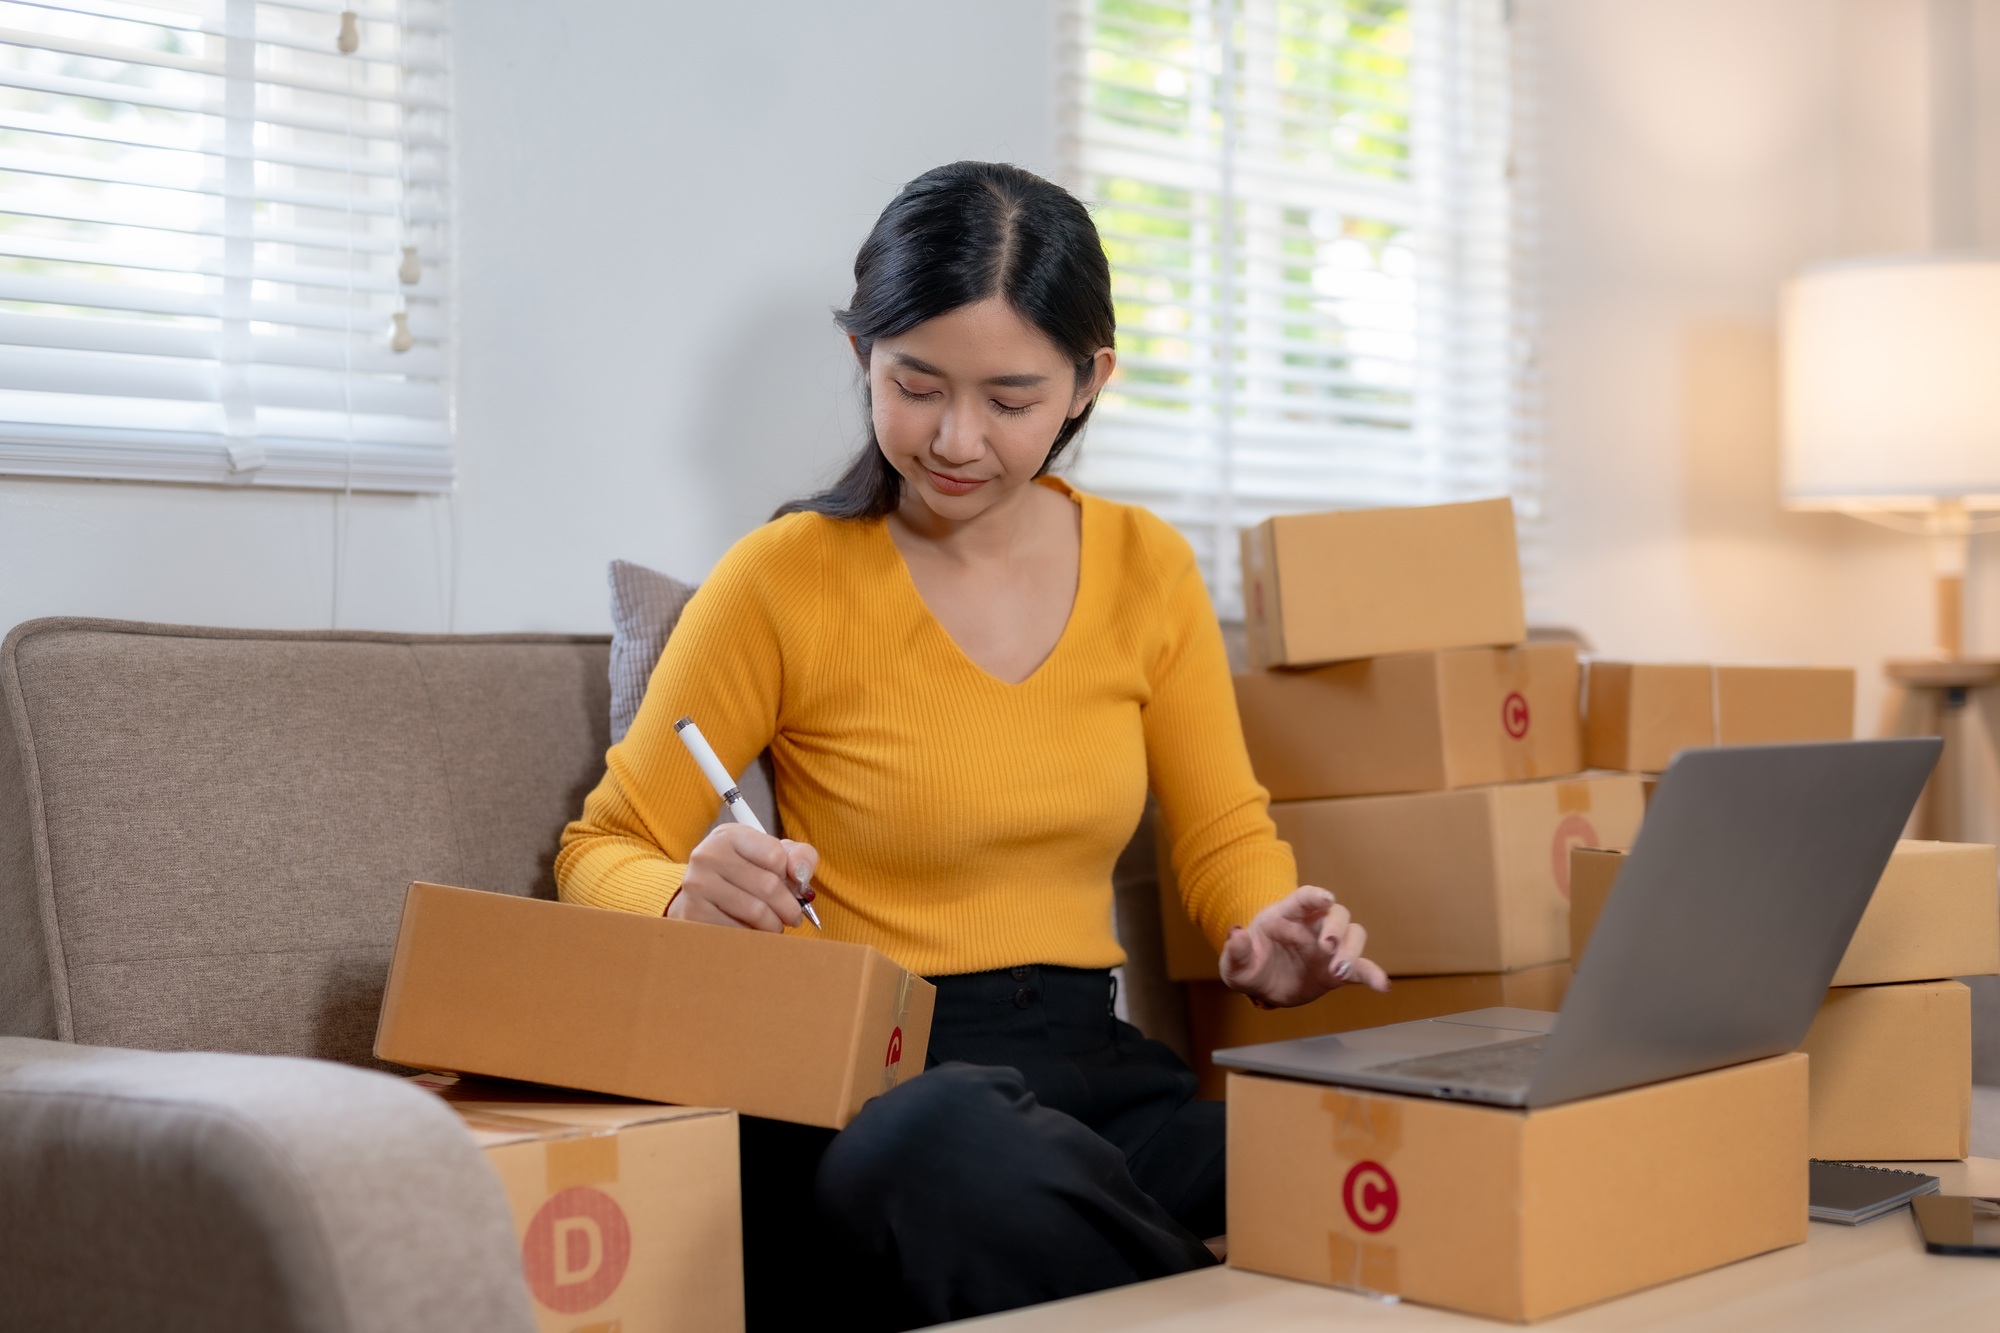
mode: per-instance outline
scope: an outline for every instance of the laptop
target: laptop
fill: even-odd
[[[1547,1106],[1787,1052],[1801,1044],[1943,744],[1939,738],[1925,738],[1688,750],[1677,755],[1662,778],[1558,1013],[1496,1007],[1353,1032],[1216,1051],[1217,1066],[1306,1080],[1513,1107]]]

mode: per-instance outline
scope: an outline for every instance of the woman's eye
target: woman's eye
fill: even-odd
[[[923,402],[931,400],[938,396],[937,391],[914,391],[899,381],[893,381],[901,396],[908,401],[917,402]]]
[[[1034,404],[1024,404],[1017,406],[1004,403],[993,399],[993,406],[1000,414],[1008,416],[1019,416],[1027,413]]]

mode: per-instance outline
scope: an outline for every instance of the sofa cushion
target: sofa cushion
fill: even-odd
[[[18,626],[0,647],[6,730],[0,745],[0,1031],[112,1046],[312,1055],[369,1064],[379,1002],[407,884],[421,878],[519,894],[554,896],[550,868],[561,830],[601,774],[607,717],[605,640],[556,636],[421,636],[339,632],[228,631],[87,620],[41,620]]]
[[[608,570],[614,631],[610,652],[611,740],[622,740],[636,715],[652,673],[695,587],[631,562],[613,560]],[[766,829],[782,837],[782,822],[776,807],[774,765],[767,749],[738,778],[738,789]],[[714,827],[733,821],[728,808],[719,803]]]
[[[695,587],[644,566],[622,560],[612,560],[607,568],[613,636],[610,654],[610,738],[615,743],[623,738],[637,713],[652,672]]]

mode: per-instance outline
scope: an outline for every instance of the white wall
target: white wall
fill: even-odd
[[[460,489],[454,500],[355,496],[347,517],[340,624],[432,631],[454,618],[458,630],[606,628],[604,563],[620,555],[694,578],[780,500],[805,489],[857,442],[848,358],[828,315],[850,293],[853,250],[901,181],[957,157],[997,159],[1053,170],[1052,22],[1043,0],[765,0],[757,5],[621,0],[574,4],[481,0],[456,7]],[[339,502],[324,494],[0,479],[0,628],[37,615],[78,614],[266,627],[324,627],[332,619]]]
[[[416,629],[459,630],[604,627],[603,568],[616,555],[699,577],[731,539],[846,454],[858,432],[849,367],[827,312],[845,298],[853,247],[899,181],[961,155],[1054,168],[1051,18],[1046,4],[1015,0],[776,0],[758,5],[600,0],[586,6],[483,0],[457,7],[461,488],[453,501],[356,496],[344,541],[341,624]],[[1776,505],[1774,315],[1779,284],[1800,266],[1837,255],[1922,247],[1928,233],[1926,0],[1538,0],[1545,50],[1549,574],[1540,617],[1576,626],[1612,654],[1847,662],[1861,669],[1863,726],[1872,730],[1881,659],[1930,645],[1928,570],[1919,544],[1840,516],[1783,514]],[[320,626],[331,620],[338,506],[328,495],[0,479],[0,627],[37,614],[76,613],[239,625]],[[1988,244],[2000,233],[2000,0],[1973,0],[1984,66],[1981,202]],[[1972,647],[2000,652],[2000,539],[1984,541],[1973,572]]]
[[[1844,255],[1925,249],[1930,236],[1927,0],[1549,0],[1540,8],[1549,38],[1545,71],[1547,460],[1550,556],[1544,615],[1582,629],[1606,653],[1670,659],[1796,660],[1850,664],[1859,669],[1863,734],[1876,727],[1883,658],[1926,653],[1933,637],[1930,571],[1922,544],[1839,515],[1786,514],[1778,507],[1775,318],[1780,285],[1801,266]],[[2000,182],[2000,3],[1975,0],[1984,73],[1982,184],[1989,202]],[[1974,552],[1968,649],[2000,652],[2000,539],[1985,538]],[[2000,247],[2000,209],[1987,204],[1980,225],[1986,245]]]

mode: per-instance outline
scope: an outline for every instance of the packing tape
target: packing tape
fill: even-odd
[[[1342,1159],[1380,1159],[1393,1156],[1401,1143],[1401,1108],[1386,1098],[1328,1090],[1322,1094],[1322,1107],[1332,1116],[1335,1152]]]
[[[615,1131],[603,1130],[579,1133],[548,1142],[546,1153],[548,1191],[552,1194],[568,1188],[616,1183],[620,1172],[618,1137]]]
[[[1560,814],[1589,813],[1592,808],[1592,784],[1588,779],[1557,783],[1556,788],[1557,809]]]
[[[1395,1295],[1401,1293],[1396,1247],[1363,1241],[1357,1242],[1330,1230],[1328,1234],[1329,1278],[1332,1285],[1375,1295]]]
[[[531,1134],[546,1141],[545,1157],[547,1192],[553,1194],[569,1187],[615,1183],[619,1178],[618,1129],[558,1125],[549,1121],[491,1110],[459,1107],[460,1118],[470,1130],[490,1132]]]
[[[1721,691],[1718,664],[1709,663],[1710,728],[1709,743],[1715,745],[1722,743]]]
[[[908,971],[899,969],[892,1031],[889,1038],[881,1077],[880,1092],[885,1093],[896,1087],[903,1077],[903,1061],[904,1049],[903,1030],[908,1014],[912,977]]]

